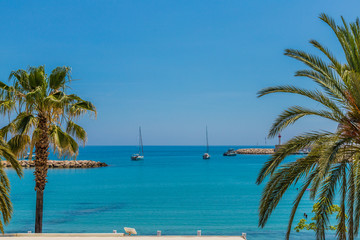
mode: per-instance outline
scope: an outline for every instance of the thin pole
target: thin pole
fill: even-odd
[[[208,134],[207,125],[206,128],[206,137],[207,149],[207,153],[209,153],[209,149],[208,140]]]
[[[139,141],[140,147],[139,145],[141,153],[143,156],[144,151],[143,150],[143,144],[142,140],[141,127],[139,127],[139,131],[140,143]]]

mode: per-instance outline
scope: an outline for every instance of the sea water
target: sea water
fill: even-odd
[[[264,228],[258,228],[258,206],[264,184],[257,186],[255,182],[261,167],[269,159],[269,155],[238,155],[234,157],[221,156],[228,148],[221,146],[211,147],[211,159],[207,160],[201,158],[206,148],[198,146],[144,146],[145,159],[141,161],[131,161],[130,156],[137,151],[137,146],[88,146],[81,149],[77,159],[107,162],[108,167],[85,169],[49,169],[44,199],[44,213],[43,232],[111,233],[114,229],[121,233],[124,227],[134,227],[140,235],[155,235],[157,230],[161,230],[163,235],[195,235],[198,230],[202,230],[202,235],[240,235],[247,232],[248,239],[254,240],[263,239],[283,239],[287,226],[290,211],[298,189],[291,187]],[[24,177],[20,180],[14,171],[10,169],[7,172],[11,181],[11,197],[14,208],[14,213],[10,223],[5,229],[6,233],[34,231],[35,205],[35,198],[33,169],[24,169]],[[306,212],[310,219],[313,201],[309,200],[309,193],[305,194],[294,222],[293,228]],[[293,239],[314,238],[314,232],[306,232],[293,234]],[[286,159],[290,161],[300,157],[295,155]]]

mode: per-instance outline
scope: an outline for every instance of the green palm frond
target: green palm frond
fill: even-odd
[[[18,134],[28,134],[30,130],[31,130],[36,127],[37,121],[36,117],[33,114],[24,112],[22,113],[20,113],[14,121],[15,127],[16,130]]]
[[[79,141],[81,141],[84,145],[87,139],[87,134],[85,130],[80,126],[76,124],[72,121],[68,121],[67,124],[66,132],[70,135],[75,138]]]
[[[54,90],[58,90],[60,88],[64,88],[67,81],[70,81],[71,78],[70,77],[71,68],[67,67],[56,67],[52,72],[49,77],[49,87]]]
[[[338,163],[331,167],[331,169],[324,180],[322,185],[322,189],[319,196],[318,203],[320,203],[316,213],[316,217],[317,221],[316,220],[317,229],[316,233],[317,239],[321,240],[325,240],[325,230],[329,222],[329,218],[328,214],[332,205],[333,205],[333,201],[335,196],[335,188],[337,184],[341,181],[343,171],[346,167],[346,165],[342,163]]]
[[[41,66],[37,67],[30,67],[29,69],[29,73],[28,82],[31,89],[35,89],[39,87],[43,88],[43,87],[46,83],[46,77],[45,70],[44,66]]]
[[[332,65],[330,65],[337,73],[340,77],[342,74],[342,65],[334,56],[330,51],[330,50],[322,45],[317,41],[315,40],[311,40],[310,42],[314,47],[318,49],[331,61]]]
[[[322,141],[316,149],[316,154],[320,156],[318,160],[317,169],[318,167],[318,173],[313,180],[311,187],[312,189],[310,196],[310,198],[314,199],[318,191],[319,186],[323,183],[323,181],[331,168],[335,164],[339,162],[344,161],[343,156],[343,152],[341,152],[342,148],[350,141],[346,138],[344,139],[340,139],[335,134],[328,142]]]
[[[315,213],[316,225],[316,240],[325,240],[325,231],[329,224],[329,216],[335,198],[340,200],[340,209],[337,219],[338,223],[336,235],[337,239],[348,239],[352,240],[359,234],[360,216],[360,19],[348,24],[342,17],[342,25],[337,25],[333,19],[325,14],[321,14],[320,19],[326,23],[334,33],[343,51],[346,60],[343,64],[334,56],[330,50],[315,40],[311,40],[310,44],[322,53],[321,57],[299,50],[289,49],[285,50],[285,55],[304,63],[309,69],[297,71],[294,76],[307,78],[314,82],[319,89],[310,90],[292,86],[279,86],[266,88],[258,92],[258,98],[273,93],[287,93],[300,95],[321,104],[322,109],[311,109],[301,106],[291,107],[282,112],[274,122],[269,132],[269,136],[273,137],[300,119],[306,116],[317,116],[323,119],[331,120],[339,125],[334,132],[313,132],[296,136],[280,147],[263,166],[256,181],[258,185],[268,178],[259,206],[259,226],[264,227],[268,219],[284,194],[291,185],[302,182],[302,187],[295,200],[290,215],[286,238],[289,239],[293,222],[297,208],[307,188],[311,187],[310,198],[316,200],[318,206]],[[311,147],[310,153],[304,158],[285,163],[282,162],[286,157],[306,147]]]
[[[8,146],[9,145],[11,150],[15,155],[19,156],[24,154],[26,150],[26,148],[30,142],[30,137],[27,135],[19,134],[21,135],[16,135],[11,138],[8,142]]]
[[[2,221],[0,221],[0,230],[3,234],[4,232],[4,224],[8,224],[10,220],[12,213],[13,209],[9,194],[10,190],[10,184],[7,177],[7,176],[1,165],[0,170],[0,209],[2,217]]]
[[[356,154],[354,157],[354,161],[352,166],[354,177],[353,184],[354,182],[355,187],[355,191],[354,202],[355,200],[354,207],[355,211],[353,212],[355,213],[354,218],[354,235],[357,236],[359,231],[360,217],[360,187],[359,189],[360,183],[360,158],[359,154]]]
[[[10,163],[20,177],[23,175],[22,170],[22,168],[13,152],[12,152],[10,147],[4,140],[0,139],[0,156],[4,159]]]
[[[319,91],[316,90],[314,91],[309,90],[296,87],[287,85],[288,86],[282,86],[270,87],[263,89],[262,90],[258,92],[258,97],[260,97],[273,93],[289,93],[301,95],[320,103],[325,107],[329,108],[336,115],[340,118],[344,117],[344,115],[342,111],[337,105],[337,104],[328,97]]]
[[[347,165],[349,165],[348,172],[348,185],[349,193],[347,197],[348,198],[347,200],[349,204],[348,211],[347,210],[348,218],[348,222],[349,230],[348,228],[349,239],[353,240],[355,235],[354,222],[354,217],[355,197],[356,187],[355,183],[354,162],[352,162]]]
[[[287,240],[289,240],[292,228],[292,224],[295,217],[295,215],[297,211],[297,209],[302,199],[304,194],[310,185],[315,176],[318,174],[318,169],[314,169],[311,174],[309,174],[304,183],[300,189],[301,189],[298,194],[293,204],[292,210],[290,216],[290,218],[288,224],[287,232],[285,238]]]
[[[259,226],[264,227],[268,219],[275,208],[281,199],[283,195],[290,186],[294,184],[302,177],[308,173],[314,166],[316,162],[316,158],[309,157],[311,158],[307,158],[299,159],[298,161],[285,164],[281,166],[278,171],[274,173],[265,188],[260,202],[259,213]]]
[[[78,117],[84,114],[91,112],[95,114],[96,117],[96,109],[94,105],[90,102],[86,101],[81,101],[77,103],[76,103],[71,106],[70,107],[68,112],[70,116],[77,117]]]
[[[29,82],[29,75],[25,70],[19,69],[21,70],[13,71],[12,71],[9,77],[9,80],[13,79],[14,84],[16,89],[19,91],[24,90],[22,91],[27,91],[31,90],[31,88]],[[4,90],[6,90],[5,88]]]
[[[323,140],[329,138],[333,137],[333,133],[325,131],[323,132],[314,132],[306,133],[302,135],[295,137],[286,143],[276,152],[271,156],[270,160],[266,162],[260,171],[256,183],[259,184],[269,175],[271,175],[282,162],[286,157],[300,150],[312,145],[314,142]]]
[[[56,149],[60,157],[61,156],[76,156],[78,152],[78,146],[73,138],[59,127],[55,125],[52,125],[50,129],[50,134],[54,148]]]
[[[7,139],[7,137],[9,133],[11,134],[15,133],[16,127],[15,128],[15,124],[14,122],[10,122],[10,123],[6,125],[0,129],[0,137],[4,139]]]
[[[2,100],[4,101],[0,101],[0,112],[2,115],[6,115],[10,113],[13,109],[15,105],[15,102],[11,100]]]
[[[340,195],[341,193],[340,207],[340,211],[338,217],[338,226],[336,232],[337,237],[340,239],[346,239],[346,231],[347,233],[346,224],[346,212],[345,205],[347,193],[347,188],[346,165],[345,163],[341,163],[346,166],[342,169],[342,174],[341,172],[342,177],[342,181],[340,182],[341,186],[341,190]]]
[[[268,135],[270,138],[275,136],[284,129],[290,125],[294,124],[295,122],[303,117],[308,116],[316,116],[328,119],[333,121],[338,122],[342,120],[342,116],[337,115],[332,112],[324,110],[317,110],[309,109],[299,106],[293,106],[282,112],[275,121],[271,127],[271,129]]]
[[[344,84],[339,81],[336,76],[333,76],[333,78],[329,78],[320,73],[316,71],[310,70],[300,70],[295,73],[295,76],[300,77],[306,77],[313,80],[316,83],[325,91],[325,94],[327,94],[332,98],[336,100],[341,104],[346,101],[346,93],[343,85]]]
[[[286,49],[284,54],[287,56],[291,57],[298,60],[302,62],[312,69],[316,72],[322,75],[327,79],[329,80],[329,81],[334,79],[335,77],[334,73],[332,68],[329,67],[327,63],[320,58],[320,57],[309,54],[303,51],[292,49]]]

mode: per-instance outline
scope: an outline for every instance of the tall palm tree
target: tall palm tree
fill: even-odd
[[[35,228],[36,233],[42,233],[43,205],[43,196],[47,180],[48,160],[49,150],[51,149],[60,156],[76,156],[78,152],[78,145],[77,141],[85,144],[87,137],[86,131],[74,122],[86,113],[92,113],[96,114],[96,110],[93,104],[80,98],[80,97],[74,94],[67,94],[68,86],[71,80],[70,71],[70,67],[58,67],[53,70],[49,76],[45,72],[44,66],[38,67],[31,67],[26,71],[21,69],[16,71],[11,72],[9,79],[10,85],[0,82],[0,89],[2,93],[0,101],[0,111],[8,115],[10,120],[8,124],[0,130],[4,138],[8,140],[8,144],[16,156],[24,156],[25,152],[30,149],[30,155],[29,160],[32,159],[33,148],[35,147],[35,169],[34,173],[35,177],[36,205]],[[12,115],[16,118],[11,119]]]
[[[268,181],[263,191],[259,208],[259,226],[264,227],[271,214],[288,188],[297,183],[302,185],[293,205],[287,230],[286,239],[289,239],[293,221],[298,206],[306,190],[311,187],[310,198],[315,199],[319,206],[316,212],[316,239],[325,239],[325,230],[329,223],[330,210],[337,195],[340,199],[340,205],[341,211],[338,218],[338,227],[336,233],[338,239],[353,239],[358,235],[360,218],[360,26],[359,19],[352,23],[348,23],[342,18],[342,25],[337,25],[334,20],[325,14],[321,14],[319,18],[331,28],[342,48],[346,61],[342,63],[325,47],[314,39],[309,42],[320,52],[323,58],[302,51],[290,49],[285,50],[285,55],[293,58],[305,64],[309,68],[295,72],[295,76],[310,78],[319,88],[310,90],[288,85],[284,86],[270,87],[262,90],[258,93],[259,97],[273,93],[288,93],[301,95],[318,103],[322,109],[312,109],[300,106],[293,106],[281,113],[272,125],[269,136],[273,137],[285,128],[306,116],[316,116],[333,121],[339,125],[334,132],[324,131],[315,131],[302,134],[291,139],[285,144],[266,162],[261,170],[257,179],[257,184],[261,183],[268,177]],[[292,162],[283,163],[284,159],[291,154],[311,145],[311,153]]]

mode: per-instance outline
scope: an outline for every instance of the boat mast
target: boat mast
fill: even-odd
[[[207,125],[206,128],[206,139],[207,149],[207,153],[209,153],[209,149],[208,140],[208,134]]]
[[[141,127],[139,127],[139,154],[140,152],[142,156],[144,152],[143,151],[143,144],[142,140]]]

